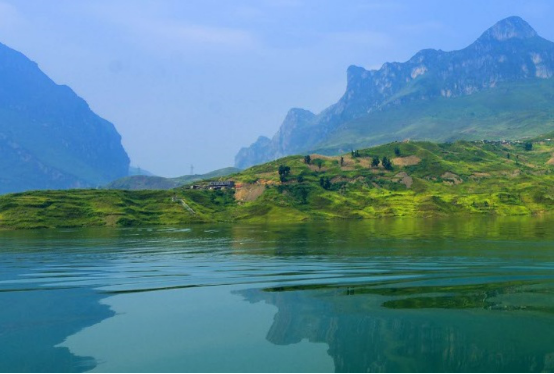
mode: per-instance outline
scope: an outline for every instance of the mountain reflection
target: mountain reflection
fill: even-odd
[[[263,301],[278,308],[274,321],[267,334],[267,340],[276,345],[295,344],[306,338],[310,341],[327,343],[337,372],[533,372],[554,370],[554,338],[550,332],[554,317],[549,313],[498,310],[478,308],[461,309],[451,308],[388,309],[382,306],[387,296],[356,292],[355,288],[329,287],[322,289],[293,290],[273,289],[262,290],[252,289],[239,292],[249,302]],[[526,313],[539,313],[530,319]]]

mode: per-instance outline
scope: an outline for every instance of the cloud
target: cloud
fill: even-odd
[[[303,6],[304,2],[300,0],[266,0],[262,2],[264,3],[263,4],[270,7],[288,7],[286,8]]]
[[[104,22],[108,22],[115,26],[130,38],[144,47],[159,49],[169,47],[170,49],[191,47],[200,48],[217,48],[248,49],[256,45],[258,41],[250,32],[239,28],[198,24],[176,20],[173,16],[171,8],[163,8],[164,3],[152,7],[146,2],[144,7],[135,7],[133,2],[121,2],[117,3],[99,2],[87,8],[87,15],[93,14]]]
[[[253,20],[258,20],[262,18],[266,19],[266,13],[259,8],[251,6],[238,6],[234,11],[234,16],[242,19]]]
[[[444,23],[436,21],[428,21],[425,22],[410,24],[399,25],[398,28],[400,31],[408,33],[426,33],[443,30],[445,27]]]
[[[9,30],[15,27],[20,26],[23,20],[16,7],[10,4],[4,2],[0,2],[0,28],[3,30]]]
[[[355,31],[351,32],[339,32],[327,33],[325,37],[328,41],[333,43],[350,44],[354,44],[367,47],[385,47],[389,46],[392,42],[392,38],[388,35],[384,33],[368,31]]]
[[[144,22],[142,20],[138,23],[134,23],[130,25],[136,32],[148,34],[162,39],[179,43],[188,43],[200,45],[209,45],[240,48],[247,48],[252,47],[255,43],[255,39],[252,35],[245,31],[238,29],[185,24],[176,22],[169,22],[166,20],[148,20]]]
[[[394,11],[396,12],[406,10],[406,6],[394,1],[389,0],[385,1],[365,1],[356,4],[357,10],[368,11]]]

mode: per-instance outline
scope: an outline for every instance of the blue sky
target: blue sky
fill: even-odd
[[[0,42],[20,51],[36,62],[56,83],[69,85],[100,115],[114,123],[133,164],[163,176],[188,175],[192,163],[198,173],[232,165],[237,150],[256,140],[259,135],[273,136],[289,108],[300,107],[318,112],[338,100],[345,88],[347,67],[352,64],[377,69],[386,61],[405,61],[422,48],[452,50],[464,48],[500,19],[513,15],[523,16],[544,38],[554,40],[554,1],[378,1],[282,0],[235,1],[125,0],[0,0]]]

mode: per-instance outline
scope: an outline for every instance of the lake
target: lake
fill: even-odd
[[[395,372],[554,371],[554,220],[547,218],[483,218],[463,219],[387,219],[367,221],[316,222],[286,225],[195,225],[177,228],[71,229],[0,232],[0,372],[218,372]]]

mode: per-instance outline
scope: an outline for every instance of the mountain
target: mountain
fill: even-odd
[[[38,189],[59,189],[89,187],[95,187],[128,174],[129,159],[121,143],[121,138],[113,124],[95,114],[84,100],[78,96],[67,86],[57,84],[41,71],[37,65],[22,54],[0,43],[0,193]]]
[[[139,175],[148,176],[155,176],[154,174],[150,172],[139,167],[129,166],[128,175],[131,176]]]
[[[244,168],[287,155],[317,151],[328,155],[396,140],[411,139],[446,141],[461,139],[515,139],[551,131],[554,127],[554,107],[550,104],[554,95],[554,43],[540,37],[530,25],[519,17],[508,17],[484,32],[474,43],[463,49],[449,52],[431,49],[422,50],[405,63],[386,63],[377,71],[351,65],[347,70],[347,90],[337,103],[317,114],[301,109],[290,109],[278,132],[271,138],[261,137],[249,147],[241,149],[235,157],[236,167]]]
[[[105,186],[106,189],[135,190],[166,190],[175,188],[201,180],[227,176],[239,172],[240,169],[229,167],[220,169],[204,174],[199,174],[189,175],[173,178],[167,178],[149,175],[132,175],[118,179],[110,183]]]
[[[311,220],[315,221],[388,217],[460,217],[459,222],[470,216],[495,217],[500,216],[529,215],[550,216],[554,209],[554,132],[540,137],[523,141],[459,141],[451,143],[411,142],[395,142],[337,156],[311,155],[311,161],[307,163],[303,155],[290,156],[250,168],[223,178],[235,182],[235,189],[209,190],[208,180],[195,182],[200,188],[192,189],[185,186],[166,191],[161,190],[137,191],[109,189],[97,189],[61,191],[34,191],[0,196],[0,228],[28,228],[51,227],[184,225],[194,222],[226,222],[243,221],[255,223],[287,223]],[[388,234],[394,235],[389,229],[390,220],[382,224]],[[411,220],[403,221],[413,229]],[[399,227],[401,233],[406,233],[406,227]]]

